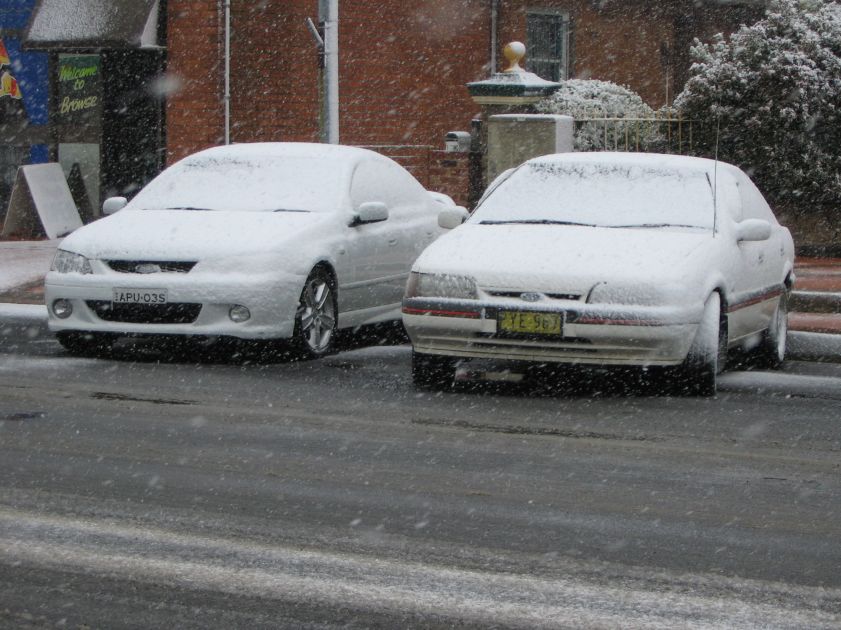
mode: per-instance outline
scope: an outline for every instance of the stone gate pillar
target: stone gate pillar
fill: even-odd
[[[477,156],[481,156],[481,166],[473,169],[474,173],[481,173],[481,182],[471,182],[471,190],[483,191],[487,183],[487,172],[488,122],[491,116],[500,114],[533,113],[532,105],[549,96],[560,87],[560,83],[545,80],[534,74],[523,69],[520,64],[526,53],[526,46],[520,42],[515,41],[506,45],[503,52],[509,66],[501,72],[496,72],[488,79],[467,84],[468,91],[474,101],[481,106],[482,113],[479,123],[478,137],[474,138],[474,142]],[[471,206],[479,199],[470,199]]]

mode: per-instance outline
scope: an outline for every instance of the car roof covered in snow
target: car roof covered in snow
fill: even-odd
[[[260,142],[256,143],[243,143],[214,147],[203,150],[184,158],[181,162],[202,161],[207,159],[244,158],[313,158],[339,160],[345,160],[355,162],[364,158],[379,160],[389,160],[385,156],[370,150],[352,146],[299,142]]]
[[[687,170],[707,172],[712,172],[716,167],[716,161],[711,159],[680,155],[649,153],[619,152],[575,152],[552,154],[529,159],[525,164],[560,165],[595,165],[614,166],[622,168],[640,167],[652,170],[673,171]],[[717,167],[725,169],[737,169],[732,165],[718,160]]]

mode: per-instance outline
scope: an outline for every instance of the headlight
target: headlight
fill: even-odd
[[[64,250],[59,249],[56,253],[51,266],[51,271],[55,271],[59,273],[69,273],[92,274],[92,270],[88,259],[81,255]]]
[[[412,272],[407,283],[406,298],[419,297],[435,297],[469,299],[474,299],[478,298],[475,280],[467,276],[444,274],[431,274]]]

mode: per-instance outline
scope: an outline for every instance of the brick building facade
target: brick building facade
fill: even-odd
[[[341,0],[339,8],[341,143],[359,145],[387,145],[398,158],[418,155],[408,147],[442,147],[444,135],[450,130],[466,130],[481,111],[468,95],[464,84],[488,77],[494,52],[509,40],[521,40],[529,46],[528,68],[549,79],[598,78],[629,86],[655,108],[670,102],[686,78],[690,40],[733,29],[758,15],[760,5],[718,1],[570,0]],[[232,2],[231,35],[231,140],[235,142],[273,140],[318,141],[320,137],[320,98],[319,55],[304,20],[318,17],[318,0],[263,0],[252,2]],[[220,0],[168,0],[168,70],[181,84],[167,102],[167,149],[169,162],[223,140],[224,3]],[[432,155],[432,170],[445,156]],[[412,168],[423,181],[422,169]]]
[[[227,127],[231,142],[322,140],[323,87],[321,57],[305,21],[324,12],[325,0],[111,0],[113,12],[105,15],[92,0],[6,0],[12,9],[0,14],[0,39],[6,43],[12,68],[23,78],[27,120],[0,115],[0,129],[11,141],[0,161],[6,182],[22,163],[58,160],[75,184],[74,195],[84,216],[94,218],[103,199],[113,194],[132,195],[164,166],[192,152],[224,142]],[[670,102],[686,78],[690,40],[730,30],[759,16],[764,0],[343,0],[339,0],[339,123],[341,143],[372,147],[404,163],[425,186],[448,193],[465,204],[470,161],[465,154],[443,153],[444,138],[448,131],[467,131],[483,111],[470,97],[465,84],[485,79],[501,68],[501,46],[515,39],[527,45],[526,69],[554,82],[568,78],[595,78],[628,85],[655,108]],[[61,110],[68,88],[61,80],[63,69],[80,64],[98,69],[84,87],[87,100],[97,105],[83,116]],[[230,41],[230,115],[225,118],[225,42]]]
[[[441,152],[446,132],[471,129],[471,121],[483,112],[468,94],[465,84],[485,79],[500,68],[503,44],[516,39],[527,44],[526,68],[547,79],[594,78],[628,85],[655,108],[671,101],[686,77],[690,40],[728,31],[759,16],[762,0],[390,0],[339,0],[339,58],[340,142],[373,147],[407,165],[425,185],[448,193],[464,204],[467,196],[467,156]],[[19,163],[59,160],[70,174],[80,170],[92,216],[107,195],[132,194],[166,164],[196,151],[225,141],[224,79],[226,30],[226,0],[111,0],[115,13],[107,20],[90,0],[7,0],[17,7],[14,22],[0,22],[0,34],[26,84],[28,127],[14,130],[14,150],[0,166],[12,174]],[[305,20],[318,20],[320,0],[230,0],[231,90],[229,126],[231,142],[321,140],[322,88],[320,56]],[[83,61],[99,68],[100,76],[89,86],[101,104],[90,120],[71,119],[56,106],[62,96],[61,67]],[[60,37],[38,28],[40,24],[65,24]],[[13,121],[0,120],[7,138]],[[39,110],[33,96],[40,94],[45,105]],[[91,19],[72,19],[79,10]]]

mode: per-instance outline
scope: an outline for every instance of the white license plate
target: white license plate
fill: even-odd
[[[167,289],[135,289],[113,288],[112,303],[127,304],[145,304],[149,305],[166,304],[168,299],[167,293]]]

